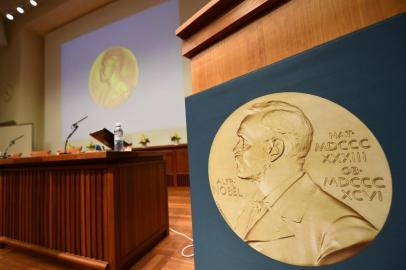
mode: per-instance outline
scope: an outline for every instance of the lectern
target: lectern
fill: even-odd
[[[214,86],[301,52],[390,17],[406,11],[406,2],[394,0],[360,0],[356,1],[338,0],[246,0],[242,1],[222,0],[212,0],[198,12],[177,29],[176,35],[183,40],[182,55],[191,60],[192,80],[192,91],[195,93],[206,90]]]
[[[231,208],[232,203],[219,206],[213,194],[217,191],[211,184],[218,180],[219,193],[223,192],[224,196],[240,196],[235,184],[239,177],[209,179],[209,161],[212,147],[223,124],[239,108],[256,98],[277,92],[297,91],[333,99],[342,106],[347,105],[376,129],[380,139],[386,145],[392,171],[398,172],[393,178],[394,188],[400,193],[405,191],[403,183],[404,175],[402,168],[403,153],[398,146],[390,145],[391,141],[401,140],[394,130],[399,126],[392,115],[398,115],[404,104],[400,104],[400,97],[396,97],[406,83],[399,71],[405,72],[404,53],[405,36],[401,29],[405,21],[406,2],[393,0],[301,0],[281,1],[265,0],[227,1],[212,1],[176,30],[177,36],[183,39],[182,54],[191,60],[193,94],[186,99],[188,134],[191,198],[193,215],[196,270],[211,269],[300,269],[279,258],[264,256],[267,245],[261,242],[272,242],[276,238],[264,239],[254,234],[249,245],[233,231],[232,222],[223,217],[224,209]],[[385,267],[400,268],[403,260],[400,252],[395,247],[400,235],[396,233],[399,224],[404,220],[402,201],[398,196],[399,201],[393,202],[390,215],[382,233],[367,251],[342,263],[320,268],[325,269],[356,269],[361,268],[380,269]],[[386,105],[385,112],[371,113],[367,106],[381,100]],[[278,227],[267,224],[271,232],[283,232],[284,226]],[[235,138],[238,128],[231,129],[229,140]],[[219,171],[225,168],[224,159],[217,163]],[[287,257],[299,256],[301,252],[287,252]],[[369,83],[368,78],[380,80],[380,84]],[[293,235],[283,234],[278,239],[287,239]],[[366,99],[355,99],[356,93]],[[390,44],[402,44],[392,48]],[[233,160],[233,151],[229,150],[230,155]],[[253,218],[253,224],[260,219]],[[392,73],[396,79],[390,79]],[[360,53],[362,57],[355,59]]]

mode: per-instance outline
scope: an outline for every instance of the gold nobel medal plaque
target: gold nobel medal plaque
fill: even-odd
[[[96,104],[106,108],[114,108],[125,102],[132,94],[138,80],[138,66],[137,61],[133,53],[129,49],[122,47],[112,47],[102,52],[96,59],[91,69],[89,77],[89,87],[90,95]]]
[[[392,182],[389,166],[382,148],[370,130],[354,115],[339,105],[320,97],[308,94],[287,92],[267,95],[252,100],[238,108],[227,118],[218,131],[212,144],[209,159],[209,178],[212,194],[219,210],[227,223],[242,240],[260,253],[279,261],[290,264],[304,266],[319,266],[343,261],[358,253],[375,238],[384,225],[390,208],[392,193]]]

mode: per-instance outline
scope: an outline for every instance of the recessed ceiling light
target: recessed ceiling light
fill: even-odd
[[[25,13],[24,12],[24,9],[21,7],[17,7],[16,10],[21,14]]]
[[[9,13],[7,13],[6,16],[7,19],[10,20],[14,20],[14,16]]]
[[[30,0],[30,4],[33,6],[37,6],[39,4],[34,0]]]

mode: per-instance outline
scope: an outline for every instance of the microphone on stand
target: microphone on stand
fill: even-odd
[[[78,122],[79,123],[86,119],[87,118],[89,117],[87,116],[84,117],[73,124],[72,124],[71,128],[74,129],[74,127],[78,126]]]
[[[68,136],[66,139],[64,147],[64,154],[68,154],[67,149],[68,140],[70,139],[70,138],[78,128],[78,124],[87,118],[89,117],[87,116],[84,117],[73,124],[72,125],[71,127],[72,131]]]
[[[15,144],[15,142],[25,136],[23,135],[21,135],[11,140],[5,150],[2,156],[0,156],[1,159],[6,159],[7,157],[7,152],[10,147]]]

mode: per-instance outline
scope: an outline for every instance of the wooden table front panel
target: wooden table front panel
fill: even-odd
[[[108,231],[102,226],[106,215],[103,210],[103,204],[107,196],[106,169],[93,169],[51,170],[45,169],[23,169],[0,172],[0,206],[1,212],[0,235],[13,239],[57,250],[102,260],[106,260],[108,251],[101,248],[106,245]]]
[[[168,213],[168,204],[164,163],[159,167],[153,164],[139,166],[123,167],[115,169],[115,174],[121,179],[117,184],[117,192],[121,195],[116,197],[118,205],[116,213],[118,222],[117,227],[120,232],[118,243],[119,256],[120,260],[120,268],[129,266],[138,259],[140,255],[160,239],[162,235],[167,235],[169,226]],[[156,179],[153,181],[149,180]]]
[[[167,234],[168,226],[168,216],[164,161],[133,163],[114,165],[94,165],[76,166],[17,168],[4,169],[0,170],[0,236],[50,249],[108,262],[110,269],[121,269],[133,262],[143,254],[154,244]]]

